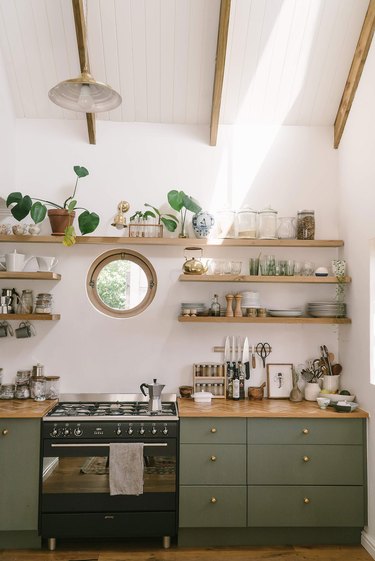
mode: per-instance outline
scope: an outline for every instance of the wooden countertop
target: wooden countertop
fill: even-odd
[[[42,418],[57,402],[57,400],[48,400],[37,402],[31,399],[26,399],[24,400],[0,400],[0,419],[11,418],[18,418],[22,419],[31,418]]]
[[[324,410],[320,409],[316,402],[304,401],[297,403],[286,400],[264,399],[260,401],[246,400],[237,402],[223,399],[212,399],[211,404],[196,404],[193,399],[184,399],[178,398],[179,418],[205,417],[227,417],[272,418],[366,418],[369,416],[367,412],[360,409],[349,413],[339,413],[330,407]]]

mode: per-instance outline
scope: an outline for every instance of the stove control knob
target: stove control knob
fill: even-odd
[[[69,428],[65,428],[63,432],[64,436],[69,436],[70,434],[70,430]]]
[[[165,426],[162,432],[165,436],[166,435],[168,434],[168,428],[166,427]]]
[[[129,431],[127,431],[129,435],[132,435],[133,434],[133,430],[130,426],[128,430]]]
[[[157,431],[156,427],[153,427],[151,431],[152,435],[154,435],[158,432]]]
[[[118,427],[115,432],[116,435],[119,436],[122,434],[122,431],[120,427]]]
[[[78,427],[74,429],[74,435],[77,436],[81,436],[83,434],[83,430],[79,427]]]
[[[58,436],[59,431],[58,430],[55,426],[51,431],[50,436],[54,437]]]
[[[144,435],[145,434],[145,430],[144,427],[141,427],[139,431],[139,433],[140,435]]]

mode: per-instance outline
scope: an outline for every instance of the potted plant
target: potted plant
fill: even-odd
[[[159,209],[147,203],[143,205],[150,208],[153,210],[137,211],[130,217],[130,223],[131,221],[129,232],[130,237],[162,237],[163,233],[163,224],[169,232],[174,232],[178,223],[178,218],[171,214],[167,213],[161,213]],[[157,219],[157,223],[152,224],[147,220],[151,218]]]
[[[76,233],[72,224],[74,219],[76,210],[83,210],[78,219],[79,228],[82,235],[92,233],[97,227],[100,220],[98,215],[82,207],[77,207],[77,201],[75,197],[79,179],[84,177],[89,174],[88,170],[82,166],[74,166],[74,171],[77,176],[73,192],[63,203],[62,205],[46,200],[27,195],[23,196],[21,192],[13,192],[9,194],[6,200],[6,204],[10,209],[13,216],[16,220],[20,221],[30,214],[31,217],[35,224],[42,222],[46,216],[47,212],[51,224],[52,234],[64,236],[63,240],[63,244],[67,246],[72,246],[75,242]],[[47,206],[54,207],[47,211]]]
[[[168,202],[174,211],[180,212],[180,218],[181,230],[178,236],[184,238],[186,237],[185,229],[186,223],[186,218],[187,210],[195,214],[202,210],[198,202],[190,196],[186,195],[183,191],[172,190],[167,193]]]

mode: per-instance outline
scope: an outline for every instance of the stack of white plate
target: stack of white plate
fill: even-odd
[[[240,292],[240,293],[242,297],[241,303],[241,307],[246,308],[257,308],[261,307],[260,304],[259,292],[249,291],[242,291],[244,292]]]
[[[331,301],[323,301],[321,302],[312,302],[307,304],[307,312],[310,316],[315,317],[335,317],[339,318],[342,317],[346,317],[346,304],[341,302]]]
[[[187,309],[190,313],[191,310],[196,310],[196,314],[199,315],[205,315],[207,312],[207,308],[206,304],[202,303],[182,303],[181,306],[181,314],[184,315],[184,313]]]
[[[272,317],[297,317],[302,316],[302,310],[300,309],[294,308],[291,308],[287,309],[269,309],[267,310],[268,314]]]

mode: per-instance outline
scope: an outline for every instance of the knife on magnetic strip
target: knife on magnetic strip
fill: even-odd
[[[245,376],[246,380],[250,380],[250,372],[249,351],[249,344],[247,336],[244,341],[242,355],[242,362],[245,368]]]

